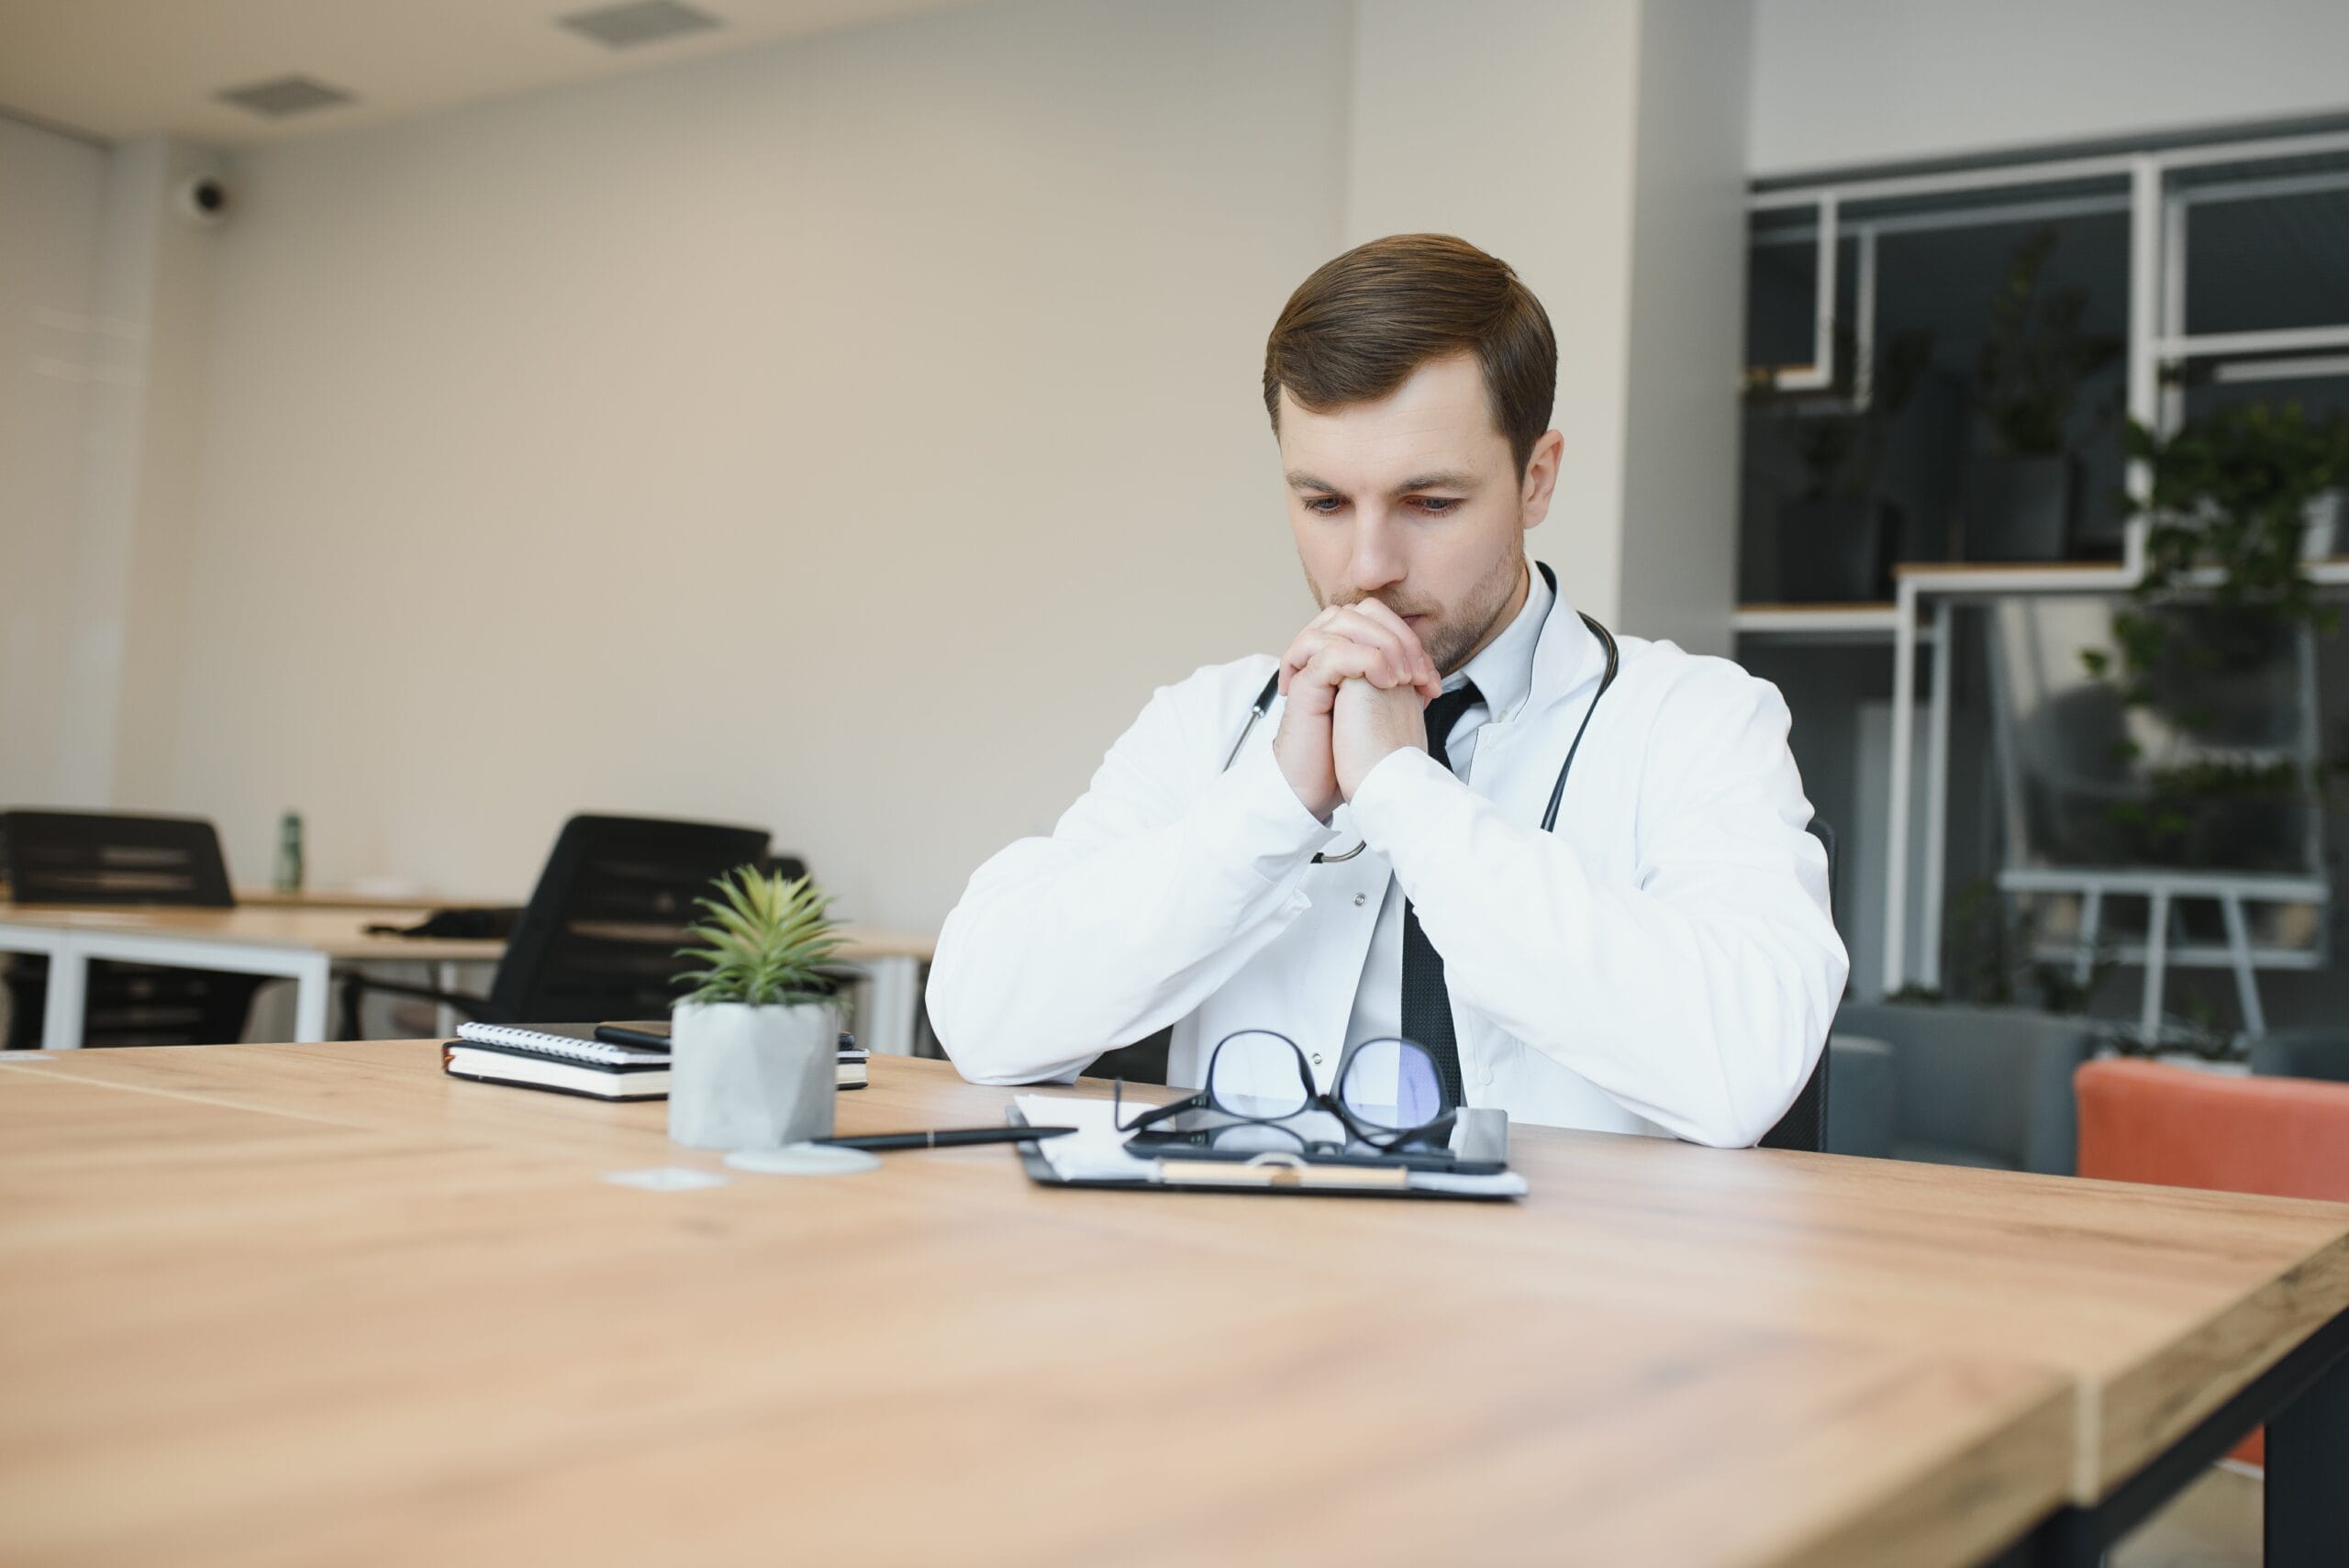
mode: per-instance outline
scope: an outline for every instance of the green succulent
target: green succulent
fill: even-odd
[[[696,1003],[738,1003],[754,1006],[783,1005],[824,1000],[836,993],[840,977],[825,966],[841,945],[840,923],[828,914],[831,899],[806,876],[792,881],[746,865],[714,880],[720,897],[696,899],[710,918],[686,929],[696,945],[676,950],[678,956],[699,960],[706,967],[675,976],[676,984],[696,986],[685,999]]]

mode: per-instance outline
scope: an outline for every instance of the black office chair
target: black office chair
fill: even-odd
[[[6,873],[13,902],[28,905],[153,905],[226,908],[235,904],[217,832],[206,819],[105,813],[16,809],[0,814]],[[83,1045],[91,1047],[230,1043],[241,1038],[261,976],[95,961],[87,968]],[[37,955],[13,954],[6,978],[12,1003],[6,1049],[30,1049],[39,1045],[48,980],[47,960]]]
[[[694,900],[712,894],[713,880],[743,865],[768,865],[769,835],[762,829],[693,822],[582,815],[567,820],[518,920],[487,995],[480,997],[346,973],[342,986],[342,1031],[358,1038],[360,1004],[369,992],[432,1001],[486,1022],[583,1023],[664,1017],[682,992],[674,977],[691,965],[677,956],[686,925],[702,916]]]
[[[1820,1056],[1811,1074],[1791,1106],[1759,1141],[1756,1147],[1824,1151],[1827,1146],[1831,1052],[1823,1041]],[[1823,818],[1813,817],[1808,830],[1820,840],[1827,856],[1831,910],[1837,862],[1837,846],[1835,831]],[[1831,1036],[1836,1010],[1831,1009],[1829,1030]]]

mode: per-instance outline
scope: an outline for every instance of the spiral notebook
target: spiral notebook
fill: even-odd
[[[500,1050],[521,1051],[559,1060],[617,1068],[665,1064],[670,1057],[666,1048],[610,1042],[594,1039],[596,1025],[523,1027],[467,1021],[459,1025],[456,1033],[462,1041]]]
[[[662,1098],[668,1094],[671,1056],[665,1039],[666,1025],[654,1021],[627,1026],[570,1025],[521,1026],[465,1022],[443,1049],[444,1071],[451,1076],[614,1100]],[[836,1087],[846,1090],[867,1086],[869,1053],[842,1035],[836,1062]],[[637,1041],[593,1038],[616,1027],[638,1037]]]

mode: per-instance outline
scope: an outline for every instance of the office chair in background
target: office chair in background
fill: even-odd
[[[1822,1151],[1827,1148],[1829,1090],[1831,1051],[1824,1041],[1813,1071],[1789,1108],[1758,1142],[1757,1147]],[[1814,815],[1807,829],[1819,840],[1826,854],[1831,894],[1831,918],[1838,860],[1836,834],[1830,824]],[[1840,1006],[1831,1006],[1826,1039],[1831,1040],[1833,1027]]]
[[[0,832],[11,899],[24,905],[147,905],[225,908],[235,905],[217,831],[207,819],[106,813],[17,809],[0,814]],[[83,1046],[106,1047],[229,1043],[240,1040],[262,976],[93,960],[87,970]],[[39,1045],[48,984],[48,961],[38,955],[11,954],[6,980],[12,1004],[6,1049],[31,1049]]]
[[[800,863],[787,856],[771,861],[765,829],[684,821],[583,815],[567,820],[519,917],[487,995],[473,995],[346,973],[342,984],[342,1034],[360,1038],[360,1005],[369,992],[433,1002],[486,1022],[581,1023],[665,1017],[680,992],[673,978],[688,964],[676,956],[687,925],[701,916],[694,900],[711,894],[715,878],[746,864],[792,872]]]

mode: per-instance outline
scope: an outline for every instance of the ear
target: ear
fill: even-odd
[[[1553,494],[1563,453],[1563,435],[1554,428],[1545,432],[1535,444],[1526,468],[1520,490],[1521,528],[1527,531],[1540,525],[1545,518]]]

